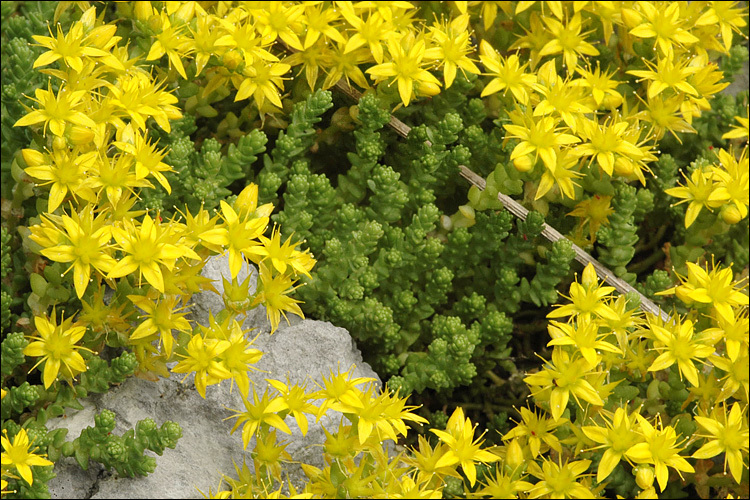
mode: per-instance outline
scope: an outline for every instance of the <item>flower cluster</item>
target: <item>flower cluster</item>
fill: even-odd
[[[724,471],[728,467],[735,482],[740,483],[746,465],[748,429],[746,419],[748,386],[746,377],[739,374],[736,363],[747,354],[747,296],[732,283],[730,270],[717,268],[709,273],[695,265],[690,265],[691,273],[683,284],[664,293],[674,293],[692,308],[690,318],[676,315],[667,323],[651,315],[646,317],[620,306],[612,294],[613,288],[599,286],[593,265],[585,269],[580,283],[572,283],[570,290],[570,303],[559,307],[547,316],[551,318],[568,318],[566,324],[550,320],[552,359],[537,372],[526,377],[537,405],[551,416],[548,420],[522,408],[523,423],[504,436],[504,440],[522,439],[532,458],[550,448],[564,455],[561,442],[577,457],[597,458],[596,483],[605,483],[617,467],[627,463],[640,489],[639,498],[656,498],[654,477],[661,492],[665,490],[671,468],[684,480],[682,473],[695,473],[695,467],[687,459],[707,459],[724,453]],[[661,380],[670,379],[667,389],[675,383],[686,388],[682,407],[662,408],[652,405],[652,397],[666,397]],[[629,385],[648,384],[647,397],[623,398]],[[557,496],[570,494],[574,485],[569,482],[565,489],[546,490]],[[686,432],[686,418],[693,430],[699,426],[708,433]],[[572,432],[576,439],[558,440],[561,433]],[[692,417],[684,411],[689,405],[698,416]],[[684,452],[702,444],[692,455]],[[712,309],[696,308],[701,304],[711,305]],[[709,380],[715,381],[709,390]]]
[[[202,208],[194,214],[185,208],[184,220],[164,220],[160,215],[133,209],[140,190],[155,188],[149,179],[155,179],[168,193],[172,189],[164,173],[173,170],[163,161],[166,155],[149,136],[150,119],[167,133],[171,130],[170,121],[181,117],[176,98],[139,65],[139,58],[122,47],[114,25],[101,24],[92,6],[64,33],[51,37],[35,36],[35,40],[47,50],[33,63],[40,68],[57,62],[58,68],[41,70],[51,77],[46,90],[36,90],[36,107],[15,123],[41,131],[36,147],[22,150],[26,173],[39,187],[47,187],[49,194],[40,223],[31,226],[30,240],[39,245],[38,253],[64,265],[84,310],[74,325],[71,317],[57,324],[54,310],[49,320],[44,310],[35,311],[38,334],[24,352],[44,365],[44,386],[49,389],[60,372],[69,380],[86,370],[86,364],[76,350],[85,349],[79,342],[93,346],[103,330],[119,333],[105,338],[107,344],[133,347],[143,372],[165,373],[165,363],[180,349],[186,349],[177,371],[195,372],[198,388],[204,396],[206,385],[232,377],[247,395],[247,369],[261,357],[229,317],[205,327],[204,335],[192,335],[192,327],[180,312],[193,293],[211,286],[196,274],[209,255],[228,251],[233,278],[244,260],[259,265],[261,282],[245,309],[265,304],[274,331],[287,311],[302,315],[296,300],[287,297],[299,275],[308,275],[316,260],[289,239],[281,244],[278,229],[264,237],[273,205],[258,205],[258,186],[250,183],[231,205],[221,201],[222,221]],[[165,53],[180,72],[178,48],[163,36],[146,59]],[[106,306],[101,302],[106,287],[129,292],[119,294]],[[136,307],[142,312],[135,328],[126,319]],[[161,30],[179,32],[163,12]],[[187,333],[188,341],[176,346],[173,332]]]
[[[62,455],[88,460],[94,449],[105,465],[127,474],[151,472],[154,461],[142,453],[157,430],[151,420],[127,439],[112,435],[114,414],[98,415],[94,432],[104,441],[135,450],[125,463],[79,438],[72,443],[45,429],[43,422],[88,392],[102,392],[133,374],[152,380],[174,373],[193,374],[199,395],[222,381],[236,383],[246,406],[232,417],[255,464],[252,474],[244,464],[215,497],[289,497],[514,498],[619,496],[653,498],[689,488],[702,497],[747,490],[748,295],[734,273],[746,265],[749,176],[747,102],[721,97],[747,28],[747,8],[735,2],[204,2],[120,2],[105,12],[84,2],[59,2],[54,22],[19,44],[21,22],[3,4],[3,169],[16,181],[3,186],[2,327],[2,492],[41,497],[53,462]],[[362,345],[372,346],[391,387],[415,389],[434,404],[489,395],[448,415],[424,407],[434,427],[414,438],[405,424],[430,424],[404,397],[347,373],[331,374],[317,390],[270,378],[264,394],[251,387],[248,373],[263,355],[239,320],[248,310],[264,304],[273,334],[288,313],[304,316],[300,297],[322,318],[344,324]],[[557,284],[568,283],[573,250],[567,241],[541,246],[545,218],[646,295],[672,307],[670,320],[640,313],[632,296],[615,296],[588,265],[570,287],[566,302],[548,314],[549,351],[541,367],[503,381],[494,370],[518,374],[509,343],[530,325],[515,320],[558,300]],[[324,467],[301,465],[309,481],[300,492],[283,479],[282,464],[293,460],[276,433],[293,434],[292,418],[303,436],[331,410],[343,416],[336,431],[325,429]],[[223,282],[224,309],[197,325],[186,314],[192,295],[214,286],[199,274],[208,256],[227,254],[231,277]],[[492,390],[524,385],[534,398],[511,426],[504,419],[512,403],[494,404]],[[469,190],[469,203],[456,207],[458,170],[468,165],[487,177],[485,191]],[[497,195],[521,195],[530,214],[514,226]],[[164,446],[175,446],[180,427],[169,421],[161,430]],[[257,266],[256,289],[238,278],[246,262]],[[6,291],[23,277],[32,291],[20,299]],[[477,432],[473,408],[490,419],[492,432]],[[698,156],[683,135],[707,132]],[[335,87],[360,103],[350,107],[323,90]],[[676,271],[677,284],[660,269],[637,284],[656,262]],[[407,139],[399,144],[379,131],[388,122]],[[108,362],[97,355],[105,347],[125,351]],[[7,61],[15,83],[5,85],[6,45],[15,52]],[[267,142],[271,148],[258,175],[252,171]],[[670,218],[655,233],[651,211]],[[715,249],[729,266],[704,261]],[[476,384],[458,397],[453,388]],[[277,199],[284,211],[272,217]]]

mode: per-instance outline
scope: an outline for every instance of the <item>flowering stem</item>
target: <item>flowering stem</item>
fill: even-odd
[[[650,269],[652,269],[652,265],[661,260],[665,257],[664,252],[660,249],[646,258],[641,260],[637,263],[633,264],[629,267],[628,271],[633,273],[638,274],[643,271]]]

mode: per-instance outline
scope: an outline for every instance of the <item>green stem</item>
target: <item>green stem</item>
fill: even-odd
[[[627,271],[635,274],[639,274],[649,269],[652,269],[653,264],[657,263],[665,257],[664,251],[660,249],[650,255],[649,257],[629,266]]]

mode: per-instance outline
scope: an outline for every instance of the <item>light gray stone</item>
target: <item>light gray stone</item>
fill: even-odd
[[[254,441],[243,451],[241,428],[229,435],[235,419],[224,420],[234,414],[229,409],[244,410],[241,392],[228,381],[207,387],[206,399],[201,398],[194,386],[192,373],[182,382],[184,374],[174,374],[154,382],[132,377],[104,394],[91,396],[82,400],[83,410],[69,410],[64,418],[50,419],[46,425],[51,429],[63,427],[69,429],[67,440],[75,439],[85,427],[94,425],[94,415],[107,408],[117,414],[115,435],[135,427],[137,421],[151,417],[160,426],[167,420],[179,422],[183,435],[175,449],[167,449],[160,458],[150,451],[145,452],[157,459],[156,471],[146,477],[124,478],[103,469],[99,463],[90,462],[89,471],[83,471],[73,458],[61,458],[56,464],[57,477],[49,482],[51,498],[203,498],[198,490],[206,494],[217,491],[221,474],[234,475],[233,462],[241,466],[244,458],[253,471],[250,454]],[[250,371],[249,376],[261,396],[268,385],[265,377],[307,385],[311,390],[332,372],[346,371],[354,365],[352,377],[372,377],[380,388],[381,383],[376,373],[366,364],[348,332],[326,322],[300,319],[290,314],[290,326],[284,320],[272,336],[264,311],[259,308],[246,318],[243,325],[251,339],[260,333],[254,346],[265,353],[256,366],[260,371]],[[324,467],[320,446],[326,437],[312,415],[308,419],[308,433],[304,438],[293,417],[285,419],[293,435],[277,432],[278,440],[290,442],[286,449],[295,461]],[[223,307],[222,299],[211,291],[193,295],[190,319],[206,324],[210,310],[215,316]],[[212,279],[217,290],[222,291],[221,275],[228,276],[228,259],[224,256],[210,259],[201,273]],[[320,420],[329,432],[335,432],[342,415],[329,410]],[[285,472],[297,487],[306,481],[299,464],[290,464]],[[251,266],[244,266],[240,279],[255,271]]]
[[[747,91],[750,86],[750,68],[748,65],[748,61],[746,61],[743,67],[743,69],[736,74],[732,83],[726,88],[721,92],[734,96],[738,93],[743,91]]]

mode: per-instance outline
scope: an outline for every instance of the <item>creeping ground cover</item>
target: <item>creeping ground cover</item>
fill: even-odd
[[[94,460],[124,478],[149,475],[166,448],[180,448],[181,425],[147,418],[122,435],[113,434],[118,415],[105,409],[79,436],[45,427],[47,420],[82,408],[80,400],[136,376],[155,381],[172,373],[191,374],[202,398],[218,383],[237,384],[246,408],[227,412],[247,451],[247,462],[226,473],[210,498],[747,498],[750,494],[748,466],[748,281],[749,242],[748,91],[727,92],[729,84],[748,70],[748,2],[348,2],[2,2],[1,233],[2,497],[47,498],[58,459],[73,456],[84,470]],[[247,376],[264,354],[241,324],[246,312],[263,304],[273,333],[293,315],[323,320],[347,329],[386,387],[343,371],[326,375],[318,387],[292,385],[283,374],[268,373],[270,389],[259,395]],[[301,464],[307,482],[292,485],[284,467],[299,460],[286,451],[292,417],[303,434],[330,409],[346,417],[321,447],[325,467]],[[215,288],[200,272],[209,257],[227,254],[233,280],[224,282],[224,307],[202,325],[188,317],[192,295]],[[256,265],[257,289],[236,278],[244,261]]]

